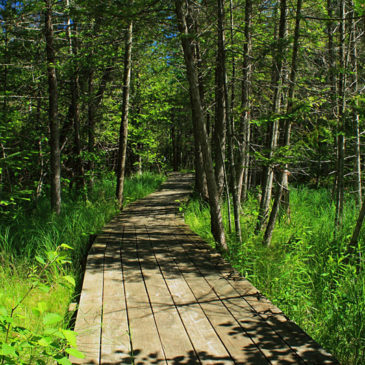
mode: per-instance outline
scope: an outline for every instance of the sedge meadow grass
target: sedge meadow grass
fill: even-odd
[[[263,232],[257,236],[253,234],[258,213],[258,202],[252,194],[244,204],[241,217],[243,244],[238,244],[233,235],[228,234],[229,250],[226,258],[267,297],[318,342],[340,360],[342,364],[360,365],[365,364],[365,279],[363,262],[358,273],[355,266],[346,262],[346,245],[350,238],[359,210],[351,197],[347,196],[342,229],[335,231],[334,222],[335,209],[331,201],[330,192],[325,189],[315,190],[303,187],[290,190],[290,218],[284,215],[276,225],[271,247],[267,248],[262,245]],[[210,218],[208,205],[192,198],[186,209],[185,214],[186,221],[194,231],[213,244],[213,240],[210,231]],[[363,229],[359,242],[360,252],[364,255],[365,233]],[[227,233],[227,208],[223,207],[224,220]]]
[[[37,278],[51,287],[50,291],[44,291],[42,287],[34,289],[21,305],[18,311],[16,323],[41,334],[45,329],[42,323],[42,315],[49,312],[61,314],[65,321],[60,325],[65,328],[69,325],[70,315],[68,311],[69,303],[76,299],[81,286],[82,272],[82,262],[87,254],[88,242],[90,235],[96,234],[118,211],[114,196],[115,190],[114,180],[106,179],[96,183],[93,191],[85,202],[81,197],[65,192],[63,196],[62,214],[58,216],[50,213],[49,201],[42,199],[35,205],[26,209],[21,209],[10,219],[2,220],[0,224],[0,307],[6,308],[8,312],[21,300],[31,286],[37,273],[40,269],[36,256],[45,257],[46,253],[55,249],[62,244],[66,244],[72,247],[70,263],[64,266],[51,265],[41,278]],[[126,179],[124,190],[124,203],[127,204],[153,192],[164,180],[163,176],[150,173],[146,173]],[[37,354],[24,354],[25,363],[37,363]],[[77,283],[76,289],[62,278],[66,275],[73,277]],[[5,334],[0,327],[0,343],[4,340]]]

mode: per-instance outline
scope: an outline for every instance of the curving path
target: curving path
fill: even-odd
[[[192,175],[172,174],[159,191],[134,203],[111,221],[97,237],[88,255],[87,264],[77,316],[75,329],[78,334],[78,349],[86,354],[85,359],[70,359],[75,364],[256,364],[338,364],[338,362],[264,297],[246,280],[240,276],[198,236],[191,231],[178,214],[178,205],[191,193]]]

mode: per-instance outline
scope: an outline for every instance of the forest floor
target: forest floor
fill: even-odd
[[[161,364],[167,362],[173,364],[234,364],[238,363],[261,364],[301,364],[306,363],[337,364],[336,360],[324,350],[262,295],[249,281],[243,278],[204,241],[190,230],[179,213],[181,203],[189,197],[193,180],[190,174],[171,174],[159,191],[132,204],[109,223],[97,237],[89,253],[86,268],[75,328],[78,335],[78,349],[86,355],[84,359],[72,359],[74,363],[83,364],[116,363]]]

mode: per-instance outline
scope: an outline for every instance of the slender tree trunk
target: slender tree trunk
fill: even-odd
[[[289,88],[287,110],[288,119],[293,110],[294,97],[297,68],[297,60],[299,47],[300,27],[302,0],[297,0],[296,19],[294,34],[293,51],[292,55],[291,72],[289,80]],[[272,210],[270,216],[268,224],[265,231],[263,244],[267,246],[271,245],[272,236],[279,211],[283,193],[287,191],[288,187],[288,165],[285,163],[278,186]],[[291,124],[291,120],[287,119],[285,123],[284,138],[284,146],[289,148],[290,142]]]
[[[361,164],[361,155],[360,132],[360,119],[358,110],[358,101],[356,100],[353,114],[355,130],[355,148],[356,162],[355,166],[356,174],[356,185],[358,205],[360,208],[362,205],[362,182],[361,171],[362,173]],[[351,21],[351,47],[352,51],[351,53],[352,75],[352,83],[353,95],[358,95],[359,90],[358,85],[358,81],[357,42],[356,40],[357,36],[357,32],[356,21],[353,19]],[[351,1],[352,10],[351,15],[353,18],[355,14],[353,1]]]
[[[328,46],[328,60],[329,66],[327,72],[329,85],[331,90],[330,95],[330,104],[329,102],[330,109],[329,118],[335,120],[339,113],[338,109],[338,105],[336,73],[336,59],[335,55],[334,34],[334,30],[335,28],[333,23],[334,13],[334,8],[335,0],[327,0],[327,12],[329,20],[327,22]],[[337,187],[337,173],[333,185],[331,197],[333,201],[336,195]],[[337,139],[335,136],[334,141],[334,149],[338,148],[337,147]],[[335,168],[337,169],[337,165]]]
[[[116,195],[120,210],[123,206],[123,193],[125,173],[126,158],[128,131],[129,98],[130,92],[130,84],[132,64],[132,59],[133,25],[132,20],[128,27],[126,38],[124,62],[123,91],[122,116],[120,128],[119,145],[117,168],[117,182]]]
[[[242,115],[240,133],[240,141],[238,163],[237,173],[238,199],[238,205],[241,206],[241,201],[246,199],[248,187],[249,167],[249,159],[251,131],[250,122],[251,119],[250,114],[251,104],[250,100],[251,90],[252,60],[252,0],[246,0],[245,7],[245,26],[244,31],[245,37],[243,61],[242,99],[241,103],[242,111]]]
[[[94,163],[92,154],[94,153],[95,141],[95,111],[96,109],[94,103],[95,103],[94,96],[94,70],[90,69],[88,75],[88,134],[88,151],[89,157],[88,155],[87,169],[89,174],[88,177],[88,184],[91,189],[93,186],[93,177],[95,166],[94,168]]]
[[[345,147],[345,115],[344,117],[345,112],[346,102],[345,98],[346,92],[346,82],[345,69],[346,65],[345,44],[345,35],[346,31],[345,26],[345,0],[340,0],[340,16],[339,37],[340,35],[339,44],[339,60],[340,70],[338,91],[339,89],[338,125],[337,150],[338,148],[337,175],[336,204],[335,224],[336,228],[342,225],[344,198],[344,169]]]
[[[41,136],[39,140],[38,143],[38,156],[39,154],[38,162],[40,170],[39,175],[35,196],[37,202],[40,197],[42,193],[44,183],[44,179],[47,173],[45,170],[44,156],[42,144],[42,138]],[[39,97],[37,100],[37,107],[36,112],[35,125],[40,126],[41,124],[40,120],[41,116],[41,98]],[[38,96],[41,96],[39,91]],[[41,135],[41,131],[40,134]]]
[[[2,87],[3,87],[3,96],[4,94],[2,108],[3,116],[5,124],[7,124],[9,118],[8,115],[8,99],[7,95],[8,87],[8,65],[11,61],[11,56],[8,48],[9,40],[9,30],[7,25],[10,20],[10,15],[8,19],[7,15],[4,20],[5,20],[4,25],[4,50],[5,56],[4,54],[5,63],[3,77],[4,79]],[[12,181],[8,166],[4,163],[3,174],[0,168],[0,194],[1,192],[3,177],[1,176],[5,175],[6,177],[9,192],[12,192]],[[10,13],[12,5],[12,1],[6,1],[6,14]],[[5,146],[1,143],[2,156],[5,162],[6,158]]]
[[[272,109],[274,119],[271,130],[269,148],[269,159],[272,159],[275,150],[278,142],[279,126],[279,122],[277,118],[278,113],[280,113],[283,75],[283,68],[285,48],[284,42],[286,35],[286,25],[287,5],[286,0],[280,0],[280,17],[278,41],[275,54],[273,76],[273,85],[274,91]],[[274,171],[272,166],[268,165],[266,168],[262,193],[256,230],[256,234],[261,230],[267,218],[269,210],[271,199],[273,183]]]
[[[56,214],[60,214],[61,210],[61,170],[60,155],[59,136],[58,103],[58,98],[57,79],[55,66],[56,62],[54,44],[54,40],[52,18],[52,0],[45,0],[46,9],[45,12],[45,33],[46,43],[47,65],[47,69],[49,92],[49,109],[48,113],[49,117],[50,135],[50,145],[51,155],[50,159],[51,165],[51,208]]]
[[[4,78],[2,87],[3,87],[4,98],[3,99],[3,114],[6,122],[7,121],[8,115],[7,111],[8,105],[8,99],[7,95],[8,87],[8,66],[11,62],[11,55],[9,51],[9,30],[8,23],[10,23],[11,17],[10,17],[12,6],[13,1],[8,0],[5,5],[5,13],[3,27],[4,31],[4,58],[5,62],[3,78]]]
[[[350,241],[347,248],[347,253],[348,251],[350,258],[355,253],[357,249],[357,245],[359,237],[359,235],[361,230],[365,215],[365,201],[363,201],[355,227]]]
[[[228,90],[228,83],[225,84],[225,92],[227,111],[227,131],[228,133],[227,137],[228,147],[228,158],[230,169],[230,190],[232,194],[233,206],[235,228],[236,238],[241,244],[242,238],[240,220],[240,204],[239,193],[237,184],[236,169],[235,157],[234,150],[234,113],[235,91],[235,84],[236,80],[235,71],[235,56],[233,51],[232,58],[232,68],[231,91],[231,102],[229,105]],[[234,27],[233,8],[233,4],[232,0],[230,0],[230,40],[232,48],[234,43],[233,31]]]
[[[234,115],[235,99],[236,71],[236,58],[234,50],[234,23],[233,4],[233,0],[230,0],[230,43],[232,50],[232,62],[231,60],[232,68],[232,73],[230,85],[231,97],[231,101],[229,110],[230,110],[229,116],[230,116],[229,120],[231,123],[232,132],[234,132]],[[228,104],[228,97],[226,103]],[[227,93],[228,95],[228,90]]]
[[[206,173],[210,207],[211,219],[211,228],[213,236],[218,245],[219,249],[227,250],[224,230],[219,202],[219,197],[215,179],[212,159],[208,139],[199,92],[198,76],[194,60],[191,37],[186,22],[186,15],[187,7],[183,5],[187,4],[186,0],[175,0],[175,4],[179,30],[181,35],[181,40],[184,53],[184,57],[187,70],[187,75],[191,96],[193,114],[193,118],[196,118],[196,122],[200,144],[202,150],[205,173]]]
[[[85,191],[86,185],[85,179],[85,175],[83,163],[81,155],[82,151],[80,132],[80,106],[79,102],[80,98],[80,92],[79,77],[78,70],[76,70],[74,75],[74,79],[72,83],[72,94],[73,114],[74,136],[74,165],[76,176],[76,183],[77,187],[83,191]]]
[[[86,186],[84,170],[83,163],[81,155],[82,150],[80,134],[80,93],[79,72],[79,68],[77,64],[77,60],[73,59],[73,79],[71,83],[71,103],[72,117],[74,132],[74,149],[73,164],[74,176],[76,176],[76,187],[86,193]],[[66,34],[68,39],[69,45],[69,51],[71,58],[75,57],[77,54],[77,41],[72,36],[72,25],[70,17],[68,15],[67,22],[67,27]],[[66,0],[66,6],[69,10],[69,0]]]
[[[233,122],[229,117],[228,126],[228,150],[229,154],[228,158],[230,169],[231,176],[229,180],[230,182],[230,189],[232,194],[233,206],[234,217],[235,229],[236,236],[239,242],[242,242],[241,228],[240,221],[240,203],[237,184],[236,171],[235,159],[233,145],[233,130],[232,126]],[[229,199],[229,196],[226,197]]]
[[[44,159],[42,145],[42,139],[39,139],[38,144],[39,165],[40,170],[39,175],[39,179],[37,183],[36,193],[35,197],[37,202],[40,197],[42,192],[43,187],[44,169]]]
[[[198,127],[196,124],[196,118],[194,115],[195,112],[192,108],[193,118],[192,116],[193,122],[194,148],[195,160],[195,189],[200,195],[204,200],[209,200],[206,176],[204,168],[203,158],[200,144],[199,139]],[[208,118],[209,114],[205,113],[204,102],[204,87],[203,72],[202,74],[203,67],[200,49],[200,44],[198,39],[195,39],[194,46],[195,57],[197,66],[198,79],[199,87],[199,93],[202,107],[203,111],[203,117]],[[187,27],[190,29],[194,29],[196,34],[199,34],[199,25],[196,17],[192,16],[193,11],[190,8],[186,18]],[[192,99],[191,104],[192,106]],[[207,122],[208,125],[208,119]]]
[[[219,196],[221,196],[224,186],[224,164],[226,140],[226,125],[227,121],[226,108],[225,87],[226,73],[226,69],[225,65],[226,59],[225,45],[224,24],[224,9],[223,0],[217,0],[217,7],[218,15],[217,13],[218,25],[218,43],[216,65],[216,110],[216,114],[213,138],[213,150],[215,161],[215,172]],[[221,154],[223,155],[223,159],[221,158]]]
[[[227,173],[223,155],[222,150],[221,152],[221,158],[223,162],[224,183],[225,191],[226,189],[227,208],[227,212],[228,224],[229,232],[231,235],[232,231],[231,214],[231,208],[230,191]]]

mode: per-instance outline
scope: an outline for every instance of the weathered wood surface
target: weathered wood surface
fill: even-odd
[[[264,297],[248,281],[241,277],[215,252],[199,237],[190,231],[178,214],[178,207],[181,201],[186,199],[191,190],[192,175],[172,174],[161,190],[133,204],[110,222],[96,240],[89,253],[75,327],[78,337],[78,349],[86,354],[84,359],[70,359],[76,364],[287,364],[338,364],[336,360]]]

